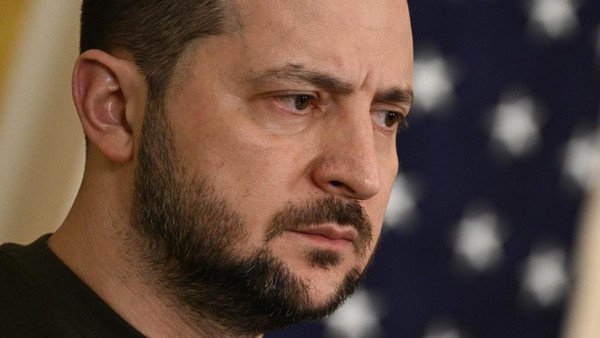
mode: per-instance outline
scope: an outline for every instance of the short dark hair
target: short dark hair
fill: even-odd
[[[123,48],[131,54],[135,63],[146,78],[148,85],[148,101],[162,101],[172,76],[176,63],[189,43],[201,37],[223,33],[226,29],[227,10],[223,0],[83,0],[81,14],[80,53],[92,49],[99,49],[109,53],[118,48]]]

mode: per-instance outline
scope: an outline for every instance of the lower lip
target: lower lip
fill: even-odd
[[[304,237],[311,241],[313,243],[319,246],[325,247],[329,249],[334,249],[341,250],[346,248],[352,245],[351,241],[344,239],[332,239],[328,237],[316,234],[297,232],[293,232]]]

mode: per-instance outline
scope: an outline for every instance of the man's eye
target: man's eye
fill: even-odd
[[[307,108],[311,102],[312,101],[312,97],[308,95],[295,95],[294,103],[297,110],[303,110]]]
[[[287,95],[276,97],[277,101],[281,102],[282,105],[287,109],[296,112],[301,112],[305,110],[310,107],[310,105],[314,103],[316,99],[313,95],[305,94],[294,94],[290,95]]]
[[[380,125],[385,128],[391,129],[398,124],[400,129],[403,129],[409,126],[403,114],[395,111],[384,110],[376,112],[375,116],[376,122]]]
[[[388,111],[385,117],[385,125],[388,127],[393,127],[399,121],[401,117],[399,113],[391,111]]]

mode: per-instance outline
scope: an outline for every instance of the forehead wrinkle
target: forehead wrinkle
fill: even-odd
[[[289,63],[281,67],[271,68],[253,75],[247,81],[253,84],[259,84],[276,80],[288,81],[298,83],[309,83],[323,89],[345,95],[349,95],[355,91],[355,89],[353,85],[325,72],[309,70],[304,67],[303,65],[294,63]]]

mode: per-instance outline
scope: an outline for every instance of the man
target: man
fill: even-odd
[[[43,237],[29,246],[4,245],[0,251],[1,331],[9,335],[200,337],[254,336],[297,322],[321,318],[335,310],[354,289],[371,258],[381,231],[385,208],[397,170],[396,134],[412,102],[412,42],[407,3],[402,0],[353,1],[314,1],[83,0],[81,54],[74,68],[73,97],[87,140],[86,166],[82,185],[70,213],[55,234]]]

